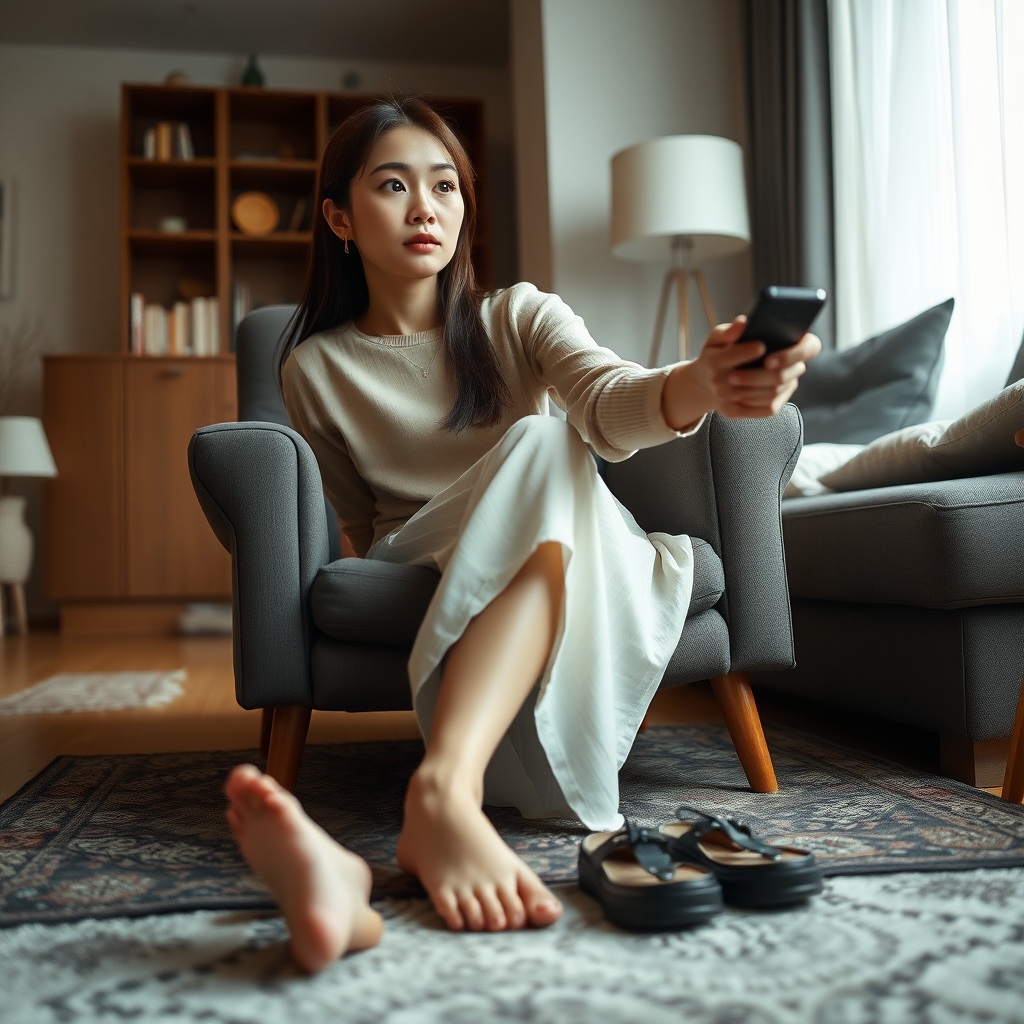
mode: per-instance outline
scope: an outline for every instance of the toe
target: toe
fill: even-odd
[[[466,926],[465,921],[460,911],[458,902],[454,893],[450,889],[444,888],[432,895],[432,901],[436,910],[445,921],[450,930],[457,931],[463,930]]]
[[[562,905],[553,897],[549,896],[548,898],[541,900],[528,909],[528,917],[533,927],[547,927],[558,921],[562,913]]]
[[[486,929],[490,931],[504,931],[508,926],[505,911],[496,891],[492,886],[481,886],[476,890],[475,894],[483,912]]]
[[[305,812],[290,795],[279,789],[268,789],[260,788],[260,808],[272,814],[278,818],[285,818],[291,816],[293,811],[297,811],[300,817],[305,817]]]
[[[467,927],[473,931],[482,931],[485,925],[485,918],[481,905],[471,889],[459,889],[457,893],[459,908]]]
[[[233,802],[240,800],[254,777],[258,777],[260,773],[256,767],[250,764],[242,764],[236,766],[229,774],[225,784],[225,795]]]
[[[503,906],[508,928],[513,929],[522,929],[526,923],[526,913],[521,898],[513,885],[498,886],[498,896]]]
[[[528,922],[535,927],[546,927],[558,920],[562,912],[562,906],[532,872],[530,876],[521,876],[520,881],[519,892],[524,904]]]
[[[384,922],[380,914],[371,908],[365,907],[359,911],[353,924],[352,935],[348,949],[352,951],[365,949],[378,944],[383,934]]]

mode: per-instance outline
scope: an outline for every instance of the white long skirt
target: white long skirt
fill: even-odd
[[[593,459],[577,431],[556,417],[530,416],[515,422],[498,444],[401,527],[372,546],[368,558],[435,567],[442,576],[410,654],[409,669],[414,708],[423,736],[429,735],[445,655],[470,623],[506,586],[542,542],[561,544],[565,574],[565,597],[558,634],[543,674],[497,749],[485,775],[485,804],[516,806],[525,817],[577,817],[591,830],[614,830],[621,826],[617,777],[680,636],[690,599],[693,576],[692,548],[689,537],[644,533],[599,477]]]

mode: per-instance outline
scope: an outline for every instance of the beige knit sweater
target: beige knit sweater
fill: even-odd
[[[318,460],[325,490],[358,554],[364,555],[373,543],[399,526],[491,449],[514,422],[530,414],[546,414],[548,395],[567,411],[568,420],[599,454],[610,461],[621,461],[640,448],[654,446],[681,435],[667,425],[661,412],[661,393],[669,367],[647,370],[595,344],[582,321],[558,296],[539,292],[532,284],[522,283],[495,293],[483,301],[481,314],[513,399],[499,423],[491,427],[472,427],[455,434],[441,426],[453,403],[454,389],[443,358],[440,329],[404,336],[370,337],[350,324],[314,335],[296,347],[283,368],[284,396],[291,422],[311,446]]]

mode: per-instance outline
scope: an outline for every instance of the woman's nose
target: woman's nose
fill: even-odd
[[[420,193],[415,196],[415,201],[410,212],[410,218],[413,223],[431,223],[435,221],[436,217],[429,199],[426,195]]]

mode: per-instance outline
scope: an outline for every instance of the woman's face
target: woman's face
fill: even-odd
[[[329,200],[325,201],[324,214],[337,236],[353,240],[364,262],[388,274],[410,278],[424,278],[438,274],[453,258],[465,210],[456,170],[449,154],[435,137],[419,127],[401,127],[386,133],[372,150],[362,171],[351,183],[349,211],[340,210]]]

